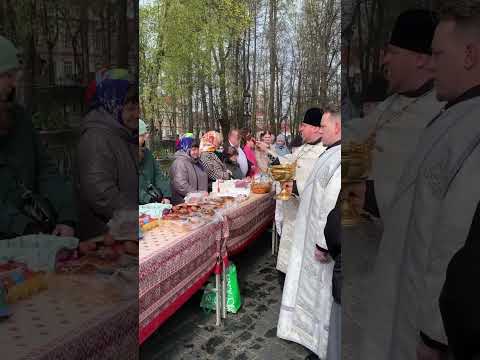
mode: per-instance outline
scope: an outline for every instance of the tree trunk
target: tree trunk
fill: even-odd
[[[253,65],[253,81],[252,79],[253,84],[252,95],[252,109],[251,130],[255,133],[257,130],[256,118],[257,106],[257,2],[258,1],[254,0],[254,42]]]
[[[215,112],[214,101],[213,88],[211,84],[211,81],[209,81],[208,88],[208,96],[209,100],[208,100],[210,116],[209,123],[207,129],[208,130],[210,130],[216,127],[216,124],[215,124],[217,117]]]
[[[139,1],[133,1],[134,18],[137,21],[133,21],[133,26],[134,28],[132,32],[133,34],[130,40],[130,44],[136,44],[132,46],[134,46],[135,54],[139,53],[139,20],[138,22],[139,16]],[[133,65],[134,67],[134,78],[137,83],[139,81],[140,73],[139,57],[135,55],[135,61]],[[128,64],[128,56],[130,48],[127,45],[126,54],[127,62]],[[128,29],[128,23],[127,26]]]
[[[172,101],[172,117],[171,128],[171,132],[174,138],[175,138],[177,133],[178,133],[177,124],[177,100],[175,96],[173,96]]]
[[[37,109],[34,109],[33,92],[35,80],[36,66],[35,67],[36,52],[35,43],[33,33],[28,35],[26,41],[25,54],[24,58],[25,64],[25,70],[23,76],[23,98],[24,106],[27,112],[28,113],[32,113]]]
[[[112,23],[114,22],[111,20],[115,18],[114,13],[113,5],[111,1],[106,1],[106,24],[104,24],[105,32],[105,49],[103,50],[105,54],[104,59],[104,65],[110,65],[112,62],[112,38],[115,32]]]
[[[269,17],[269,32],[270,66],[270,81],[268,111],[268,120],[270,123],[270,127],[273,128],[275,119],[275,89],[276,67],[276,22],[277,0],[270,0]]]
[[[7,26],[6,21],[7,19],[5,15],[5,3],[1,2],[3,3],[0,3],[0,34],[7,34]]]
[[[279,131],[279,127],[282,116],[282,108],[283,88],[283,65],[282,65],[279,72],[280,73],[279,80],[277,80],[277,111],[276,120],[277,118],[276,125],[276,132],[278,135]]]
[[[89,11],[88,2],[86,2],[80,7],[81,17],[80,21],[81,37],[81,47],[82,51],[81,52],[82,56],[81,67],[81,76],[84,83],[88,83],[89,78],[90,66],[89,61],[90,63],[89,45],[90,41],[89,40],[89,19],[88,15]]]
[[[243,92],[242,96],[243,100],[241,108],[242,110],[241,124],[240,124],[239,128],[244,128],[248,126],[249,119],[248,114],[250,104],[251,103],[247,102],[251,100],[250,93],[250,79],[249,60],[250,56],[249,54],[251,34],[250,27],[245,35],[245,38],[243,44],[243,56],[242,54],[243,61],[242,84]],[[248,37],[248,42],[246,40]]]
[[[189,132],[193,132],[194,125],[193,124],[194,121],[193,116],[193,95],[194,97],[193,88],[193,72],[192,65],[190,65],[189,71],[187,75],[187,120],[188,120],[187,124],[188,130]]]
[[[300,64],[299,69],[298,82],[297,87],[296,106],[295,119],[293,119],[297,122],[301,122],[303,120],[301,119],[300,119],[303,106],[302,101],[302,94],[301,90],[303,85],[302,82],[302,75],[303,77],[302,70],[302,64]]]
[[[12,42],[20,42],[20,37],[17,31],[16,16],[12,15],[15,14],[15,9],[11,2],[14,0],[6,0],[6,13],[11,15],[6,17],[6,19],[9,19],[10,29],[11,33],[13,36]],[[35,4],[34,1],[31,5],[32,17],[33,19],[33,14],[35,11]],[[33,22],[32,20],[31,26],[32,26],[30,29],[33,29]]]
[[[129,42],[128,33],[127,10],[127,0],[118,0],[118,26],[117,61],[117,66],[124,68],[128,68],[128,60]]]
[[[225,52],[222,42],[219,45],[219,54],[218,58],[219,65],[219,69],[218,73],[219,77],[219,88],[220,98],[221,118],[218,120],[222,128],[222,134],[226,140],[230,127],[228,112],[228,105],[226,87],[226,69],[225,65],[226,59]]]
[[[208,131],[209,127],[209,121],[208,110],[207,99],[205,89],[205,80],[203,74],[200,77],[200,92],[202,108],[203,119],[203,123],[206,131]]]
[[[53,52],[55,45],[54,43],[49,42],[47,46],[48,50],[48,79],[50,87],[55,85],[55,74],[54,59]]]

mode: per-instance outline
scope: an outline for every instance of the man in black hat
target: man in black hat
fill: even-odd
[[[307,179],[314,167],[314,164],[317,159],[325,150],[321,137],[321,121],[324,111],[316,106],[306,110],[303,120],[299,128],[304,143],[299,147],[294,149],[292,154],[288,154],[278,158],[280,163],[293,163],[295,160],[297,165],[296,170],[295,181],[286,185],[296,196],[292,199],[288,201],[278,201],[276,214],[277,218],[281,218],[282,228],[278,229],[281,234],[277,264],[277,269],[280,273],[280,282],[283,283],[288,266],[289,257],[294,237],[294,223],[297,215],[299,203],[298,197],[302,194]]]
[[[344,122],[344,142],[362,143],[371,139],[375,145],[372,150],[373,159],[369,185],[368,194],[374,193],[378,207],[380,217],[384,216],[389,206],[395,191],[396,185],[407,162],[414,150],[422,132],[427,122],[440,111],[442,105],[436,98],[432,80],[433,75],[429,66],[431,59],[431,43],[437,22],[435,14],[426,10],[408,10],[400,15],[396,21],[383,60],[385,75],[388,85],[388,91],[391,95],[364,118]],[[365,198],[365,185],[351,189],[351,195],[361,199],[359,207]]]
[[[453,350],[456,359],[473,359],[478,353],[478,297],[472,289],[478,287],[478,277],[475,273],[479,258],[474,255],[475,228],[468,234],[472,222],[480,197],[480,128],[477,123],[480,116],[480,0],[465,1],[443,0],[439,22],[433,38],[431,67],[438,99],[448,101],[440,113],[428,120],[421,139],[414,151],[416,156],[411,158],[400,179],[388,215],[384,220],[384,232],[370,291],[368,318],[370,322],[363,334],[371,347],[362,359],[380,359],[401,360],[405,359],[432,360],[448,359],[448,350]],[[465,249],[455,256],[449,269],[440,307],[439,300],[449,261],[463,245]],[[444,317],[442,322],[441,309]]]

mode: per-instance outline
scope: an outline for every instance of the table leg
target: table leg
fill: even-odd
[[[226,306],[226,290],[227,292],[226,285],[226,271],[225,262],[222,261],[222,316],[225,320],[226,318],[226,313],[227,315]]]
[[[275,256],[276,252],[276,227],[275,220],[273,221],[272,232],[272,255]]]
[[[216,294],[216,326],[220,326],[221,322],[221,307],[220,300],[221,302],[220,295],[221,291],[220,286],[221,286],[220,281],[220,274],[216,274],[216,290],[215,288]]]

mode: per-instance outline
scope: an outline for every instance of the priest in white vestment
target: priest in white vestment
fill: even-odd
[[[295,232],[294,224],[297,214],[299,205],[299,201],[296,196],[301,196],[304,190],[306,182],[312,170],[317,159],[325,150],[320,134],[320,125],[323,112],[320,108],[311,108],[305,112],[304,120],[300,126],[300,132],[304,140],[304,144],[293,151],[293,154],[286,155],[279,158],[280,163],[290,163],[297,161],[295,180],[293,184],[293,188],[295,195],[293,198],[287,201],[277,201],[277,207],[281,208],[282,225],[280,242],[277,260],[277,270],[285,274],[287,270],[289,256]]]
[[[439,307],[439,299],[448,264],[453,255],[463,246],[480,196],[480,46],[480,7],[463,8],[460,1],[458,18],[452,13],[453,7],[442,18],[436,30],[432,46],[434,57],[432,64],[437,92],[439,99],[448,101],[443,111],[429,122],[416,150],[403,174],[392,202],[392,207],[385,221],[384,233],[378,255],[368,303],[367,324],[360,359],[365,360],[377,359],[400,360],[410,359],[425,360],[446,359],[448,342],[443,325]]]
[[[386,214],[400,177],[410,158],[428,121],[441,110],[442,103],[437,100],[432,81],[433,74],[429,68],[431,57],[430,46],[436,24],[435,18],[432,13],[426,10],[409,10],[400,15],[396,22],[383,60],[389,91],[392,95],[382,102],[365,118],[353,119],[349,122],[344,122],[343,131],[343,139],[345,143],[352,141],[356,143],[363,143],[375,132],[375,146],[372,152],[372,166],[369,185],[373,184],[378,210],[382,218]],[[365,188],[352,189],[363,203]]]
[[[331,260],[325,263],[318,261],[316,251],[318,247],[329,250],[325,240],[324,231],[328,215],[335,206],[341,187],[341,148],[340,144],[341,132],[341,123],[339,114],[332,116],[332,112],[326,112],[322,118],[322,129],[325,129],[322,141],[328,146],[316,161],[311,174],[307,180],[300,198],[300,204],[295,223],[294,241],[291,248],[277,331],[277,335],[281,338],[299,343],[311,350],[323,360],[326,356],[329,337],[329,324],[333,301],[332,290],[332,276],[334,264]]]

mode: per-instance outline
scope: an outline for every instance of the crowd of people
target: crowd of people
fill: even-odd
[[[284,134],[274,135],[268,131],[259,133],[258,138],[246,129],[231,129],[225,142],[220,132],[207,131],[198,142],[190,132],[178,138],[175,158],[169,170],[172,204],[182,203],[188,193],[211,190],[211,184],[217,180],[253,178],[262,173],[267,173],[270,166],[286,163],[295,163],[295,180],[284,185],[294,197],[288,201],[276,201],[276,228],[280,236],[280,243],[277,264],[281,286],[285,283],[278,327],[278,337],[302,344],[312,352],[308,359],[324,358],[328,351],[328,359],[341,359],[341,261],[340,216],[338,201],[341,184],[340,150],[341,128],[340,114],[332,108],[321,109],[314,107],[307,110],[299,127],[300,139],[288,145]],[[144,187],[154,180],[140,180]],[[144,123],[140,120],[140,129],[145,129]],[[144,130],[140,131],[141,138]]]
[[[218,180],[247,179],[253,179],[262,172],[266,174],[271,165],[280,163],[279,158],[285,157],[291,153],[283,134],[278,135],[276,141],[274,135],[268,131],[259,133],[258,138],[246,129],[233,129],[229,131],[227,140],[223,141],[222,133],[215,131],[209,131],[202,135],[200,139],[196,139],[192,133],[187,133],[178,138],[174,160],[169,170],[171,197],[164,195],[158,182],[161,176],[159,168],[152,167],[153,156],[146,146],[147,128],[144,121],[140,120],[139,132],[140,166],[139,199],[141,203],[147,203],[153,200],[164,202],[171,202],[176,205],[184,201],[185,196],[189,193],[211,191],[212,183]],[[155,199],[146,195],[153,187],[156,191]]]
[[[296,181],[285,185],[295,197],[291,202],[277,203],[281,249],[279,266],[285,285],[283,301],[286,311],[281,312],[277,336],[301,343],[317,354],[324,354],[329,333],[314,331],[306,338],[301,335],[305,328],[319,328],[319,320],[324,326],[330,322],[330,308],[335,322],[339,326],[340,314],[332,304],[339,285],[332,291],[332,279],[327,281],[330,285],[323,287],[320,279],[332,278],[333,264],[329,259],[328,252],[337,260],[340,248],[338,238],[336,252],[329,243],[335,236],[324,236],[323,228],[330,228],[330,233],[340,234],[331,215],[327,217],[335,207],[340,187],[340,117],[337,111],[314,108],[307,110],[299,129],[300,139],[289,139],[283,134],[273,135],[269,130],[256,135],[244,129],[231,129],[225,141],[218,131],[208,131],[198,139],[188,132],[179,138],[174,160],[169,170],[171,191],[168,197],[164,195],[161,174],[153,155],[146,145],[149,131],[140,117],[138,89],[127,70],[114,68],[100,70],[88,90],[88,110],[82,122],[76,147],[76,159],[73,181],[67,182],[50,160],[29,116],[23,108],[15,102],[16,79],[20,67],[15,46],[6,38],[0,36],[0,169],[1,189],[0,237],[5,239],[31,234],[51,234],[55,236],[74,236],[80,239],[80,253],[92,251],[96,244],[87,240],[103,237],[104,245],[113,245],[115,240],[110,233],[109,222],[120,213],[137,213],[139,204],[160,203],[184,203],[187,193],[209,191],[216,180],[251,179],[268,172],[270,166],[283,163],[296,163]],[[324,291],[314,292],[308,309],[297,306],[292,300],[307,295],[312,287]],[[307,310],[312,312],[309,320],[303,323],[299,320]],[[297,262],[302,257],[311,264],[306,268]],[[335,353],[339,354],[340,336],[337,332]],[[138,217],[132,221],[138,225]],[[321,309],[313,305],[320,303]]]
[[[188,193],[210,190],[216,180],[254,178],[275,164],[296,163],[296,179],[284,185],[294,197],[291,201],[277,202],[276,222],[280,240],[277,267],[283,288],[282,303],[277,329],[279,337],[300,343],[313,352],[308,358],[341,359],[341,297],[342,269],[339,198],[341,183],[341,141],[372,144],[372,166],[370,179],[359,186],[341,190],[378,218],[382,225],[382,237],[370,293],[360,359],[396,359],[439,360],[453,354],[457,360],[478,358],[480,334],[478,304],[480,300],[477,283],[480,180],[480,128],[477,123],[480,107],[480,4],[474,0],[467,5],[453,2],[439,13],[417,9],[404,12],[396,20],[383,62],[389,95],[372,94],[364,109],[364,117],[342,123],[341,115],[332,108],[311,108],[306,111],[299,128],[300,138],[291,139],[265,131],[257,136],[244,129],[231,129],[225,142],[220,132],[210,130],[197,139],[191,133],[179,137],[174,160],[169,170],[171,195],[163,195],[160,172],[151,151],[146,147],[147,127],[139,117],[138,88],[126,70],[112,69],[102,72],[91,89],[89,110],[82,122],[73,184],[67,183],[50,162],[28,115],[15,101],[16,76],[19,69],[16,47],[7,39],[0,37],[0,238],[9,238],[27,234],[44,233],[60,236],[77,236],[82,241],[108,234],[108,222],[121,210],[138,210],[138,205],[154,202],[181,204]]]

